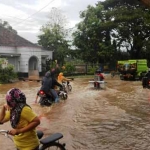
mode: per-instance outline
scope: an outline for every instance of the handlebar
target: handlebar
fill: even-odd
[[[9,130],[0,130],[0,134],[1,134],[5,136],[13,141],[11,137],[10,135],[9,137]]]
[[[0,133],[4,133],[8,134],[9,131],[7,130],[0,130]]]
[[[62,84],[68,84],[66,85],[70,84],[70,81],[63,81]]]

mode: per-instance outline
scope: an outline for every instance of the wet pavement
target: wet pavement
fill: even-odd
[[[6,102],[4,98],[7,90],[13,87],[18,87],[26,94],[27,98],[27,102],[37,114],[41,120],[41,124],[37,127],[44,132],[45,136],[57,132],[63,133],[64,137],[61,141],[66,143],[66,149],[69,150],[150,150],[150,123],[150,90],[142,88],[141,81],[122,81],[116,75],[113,79],[109,75],[105,75],[105,79],[107,82],[106,89],[100,90],[95,90],[92,84],[88,82],[92,77],[80,78],[75,78],[71,83],[73,88],[72,92],[68,94],[68,99],[52,106],[53,107],[42,107],[34,103],[37,91],[42,83],[33,81],[20,81],[16,83],[8,84],[4,85],[0,85],[0,106]],[[0,145],[2,150],[6,150],[13,149],[13,142],[1,135],[0,136]],[[10,129],[9,123],[6,123],[6,125],[1,125],[0,129]]]

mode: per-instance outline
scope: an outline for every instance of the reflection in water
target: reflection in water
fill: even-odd
[[[149,120],[150,100],[150,91],[147,89],[143,89],[140,81],[131,82],[129,81],[123,81],[117,78],[112,79],[108,76],[106,76],[107,84],[106,90],[94,90],[92,85],[88,84],[89,79],[87,78],[75,79],[72,83],[73,89],[66,101],[62,101],[58,104],[56,104],[51,107],[42,107],[37,104],[33,103],[35,99],[36,93],[40,86],[41,82],[25,82],[21,81],[17,83],[9,84],[0,86],[0,104],[2,105],[5,101],[4,97],[7,90],[13,87],[17,87],[21,89],[26,95],[28,104],[30,104],[39,117],[41,121],[41,123],[38,128],[44,131],[45,135],[47,135],[55,132],[59,132],[63,133],[64,137],[61,141],[66,142],[66,148],[69,150],[146,150],[150,149],[150,144],[149,140],[150,136],[149,132],[150,130]],[[10,141],[8,145],[8,139],[3,138],[3,136],[0,136],[1,149],[4,150],[12,149],[10,147],[14,145]],[[5,125],[1,125],[1,129],[10,129],[9,122]],[[4,145],[7,143],[7,146]]]

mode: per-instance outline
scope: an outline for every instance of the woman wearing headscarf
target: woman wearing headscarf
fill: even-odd
[[[13,136],[14,143],[17,149],[18,150],[38,150],[39,144],[40,144],[37,135],[35,128],[40,124],[40,121],[36,114],[35,114],[31,108],[26,102],[26,97],[24,93],[20,90],[17,88],[13,88],[9,90],[6,95],[6,100],[7,104],[3,105],[0,115],[0,123],[2,124],[8,121],[10,121],[10,122],[12,129],[9,130],[9,134]]]

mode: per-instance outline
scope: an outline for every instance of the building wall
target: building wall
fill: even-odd
[[[14,70],[15,72],[19,72],[19,57],[7,57],[8,63],[13,65],[14,66]]]
[[[0,46],[0,57],[5,54],[7,56],[2,56],[6,58],[7,58],[9,63],[11,63],[14,67],[16,72],[27,73],[29,72],[29,61],[31,57],[35,57],[37,60],[37,64],[38,62],[37,67],[39,72],[43,71],[42,70],[42,65],[41,67],[42,63],[44,57],[44,59],[51,58],[52,60],[52,51],[49,51],[43,50],[39,47],[12,47]]]
[[[18,53],[21,53],[20,60],[19,59],[20,63],[20,72],[26,72],[26,74],[29,70],[29,61],[30,57],[35,56],[38,60],[38,67],[41,61],[41,57],[40,59],[41,55],[40,57],[41,53],[41,49],[40,48],[38,49],[39,48],[25,47],[18,47],[17,50]],[[40,67],[39,66],[39,71],[41,71]]]
[[[34,56],[35,57],[37,58],[38,66],[38,68],[37,66],[39,72],[43,71],[42,70],[41,66],[42,64],[42,56],[45,56],[45,60],[47,58],[52,58],[52,52],[50,51],[42,50],[41,48],[27,47],[19,47],[18,49],[17,47],[17,52],[20,53],[21,53],[20,60],[20,72],[28,72],[29,70],[29,62],[30,58]]]
[[[12,64],[14,67],[14,69],[17,73],[19,70],[18,64],[19,58],[19,56],[14,56],[14,54],[17,54],[16,49],[15,47],[0,46],[0,57],[5,58],[7,58],[9,64]]]
[[[0,56],[2,52],[2,54],[5,53],[9,53],[7,54],[12,53],[16,53],[16,48],[14,47],[0,46]]]

